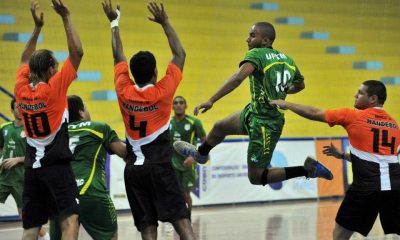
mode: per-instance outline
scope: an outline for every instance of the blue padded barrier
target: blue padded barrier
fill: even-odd
[[[383,62],[375,61],[358,61],[353,63],[353,69],[358,69],[375,70],[382,70],[383,68]]]

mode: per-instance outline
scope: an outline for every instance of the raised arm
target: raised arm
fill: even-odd
[[[149,20],[160,24],[163,28],[168,40],[170,48],[172,52],[173,56],[171,62],[178,66],[182,72],[185,60],[186,54],[177,34],[174,29],[169,22],[168,17],[161,2],[160,7],[153,1],[146,6],[153,16],[153,18],[149,17]]]
[[[32,0],[30,9],[35,25],[33,32],[30,38],[26,44],[25,48],[22,54],[20,64],[28,64],[31,56],[34,51],[35,51],[37,43],[37,40],[39,36],[42,26],[43,28],[44,22],[44,15],[42,11],[39,16],[36,15],[36,11],[39,7],[39,5],[37,1],[36,0]]]
[[[111,0],[103,0],[102,4],[103,8],[104,11],[111,24],[112,42],[112,49],[114,61],[114,65],[117,64],[122,61],[126,61],[126,58],[123,52],[123,47],[122,42],[120,37],[119,28],[120,11],[120,7],[118,4],[116,10],[113,9]]]
[[[229,79],[227,79],[214,95],[207,101],[202,103],[196,107],[195,106],[194,113],[196,115],[198,115],[199,111],[202,109],[201,113],[204,113],[210,109],[211,109],[214,103],[232,91],[240,85],[243,81],[245,79],[253,72],[255,68],[254,67],[251,63],[247,62],[243,64],[242,64],[238,71],[232,75]]]
[[[69,54],[70,59],[72,64],[76,71],[79,67],[80,63],[83,56],[83,51],[81,42],[78,34],[74,26],[70,17],[70,13],[68,8],[65,6],[61,0],[52,0],[52,6],[56,13],[60,15],[62,19],[67,39]]]
[[[325,111],[311,106],[302,105],[289,102],[282,100],[278,99],[280,100],[272,100],[269,102],[271,105],[275,105],[280,108],[285,110],[288,109],[297,114],[305,118],[316,121],[326,122],[325,115]]]

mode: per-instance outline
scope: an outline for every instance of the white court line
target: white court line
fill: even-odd
[[[22,227],[18,227],[20,228],[10,228],[0,229],[0,232],[5,232],[10,231],[21,230],[22,231],[23,230]]]

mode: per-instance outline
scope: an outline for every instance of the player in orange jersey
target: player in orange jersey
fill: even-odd
[[[280,100],[274,100],[269,102],[283,109],[288,109],[303,117],[316,121],[327,122],[330,126],[341,125],[347,131],[350,144],[350,155],[340,156],[352,162],[353,182],[347,191],[336,217],[336,224],[333,234],[333,239],[349,239],[354,232],[367,236],[373,225],[378,214],[385,234],[395,233],[400,235],[400,165],[396,155],[400,142],[400,133],[398,124],[383,108],[386,97],[386,86],[378,80],[368,80],[363,83],[356,94],[354,106],[357,110],[345,108],[325,111],[314,107],[301,105]],[[337,154],[325,149],[325,154],[337,156]]]
[[[168,40],[173,55],[163,79],[157,82],[157,74],[156,61],[152,53],[145,51],[141,51],[135,54],[130,60],[129,66],[124,54],[119,32],[120,6],[115,10],[111,7],[111,0],[103,0],[103,9],[111,23],[112,45],[114,60],[114,82],[120,109],[125,125],[127,145],[127,163],[124,175],[126,190],[136,227],[141,233],[143,239],[157,239],[157,232],[158,220],[165,222],[171,222],[181,239],[194,239],[194,234],[190,223],[188,210],[171,163],[172,151],[170,140],[169,122],[171,113],[173,96],[182,78],[182,72],[186,55],[181,43],[175,31],[169,22],[168,17],[162,4],[158,5],[154,2],[150,2],[147,7],[153,17],[148,19],[161,25]],[[129,68],[134,78],[134,82],[130,79]]]
[[[59,0],[52,0],[52,6],[55,11],[62,19],[66,33],[69,52],[69,56],[60,71],[58,71],[58,63],[52,52],[46,49],[36,50],[37,39],[44,24],[44,17],[43,12],[37,17],[38,2],[34,0],[31,4],[31,12],[35,23],[35,27],[31,36],[26,45],[21,57],[21,64],[18,70],[14,89],[19,112],[22,117],[27,143],[25,162],[25,171],[22,216],[24,230],[22,239],[36,239],[40,226],[46,223],[49,218],[60,218],[63,239],[78,239],[78,217],[77,186],[70,165],[72,154],[68,147],[68,131],[67,127],[68,115],[67,99],[66,95],[69,85],[77,76],[77,71],[83,55],[83,51],[79,37],[71,21],[69,9]]]

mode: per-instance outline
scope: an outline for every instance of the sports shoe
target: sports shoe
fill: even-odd
[[[333,179],[333,175],[330,170],[323,165],[321,163],[309,156],[305,159],[304,166],[304,167],[308,174],[307,173],[307,178],[318,178],[316,177],[323,178],[328,180],[332,180]]]
[[[195,161],[200,164],[204,164],[208,161],[209,157],[209,155],[201,155],[197,150],[195,146],[187,142],[183,141],[175,141],[173,144],[174,149],[181,155],[184,157],[187,157],[192,156]]]

